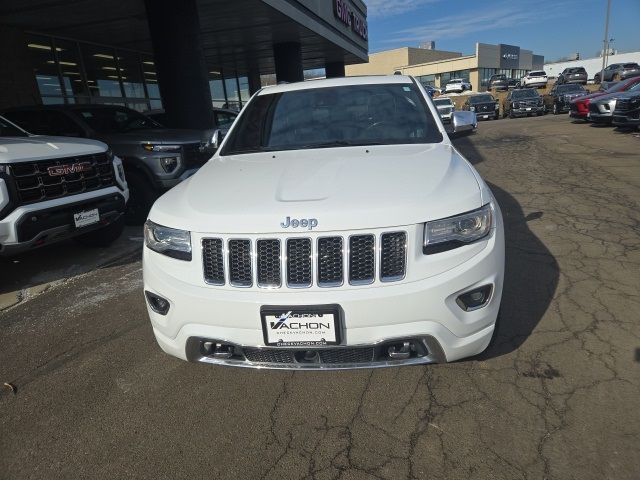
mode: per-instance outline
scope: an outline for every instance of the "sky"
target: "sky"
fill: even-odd
[[[593,57],[602,49],[607,0],[601,0],[460,0],[365,0],[368,9],[369,41],[370,53],[406,46],[418,46],[421,42],[431,40],[436,41],[436,49],[474,54],[476,42],[495,44],[501,43],[519,46],[544,56],[547,62],[579,53],[583,59]],[[609,28],[609,37],[615,39],[611,47],[622,51],[640,51],[640,0],[612,0]]]

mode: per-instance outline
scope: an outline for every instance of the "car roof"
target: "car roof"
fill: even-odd
[[[360,85],[383,84],[409,84],[413,83],[412,77],[403,75],[381,75],[379,76],[360,76],[333,78],[291,83],[283,83],[276,85],[263,87],[258,94],[259,95],[279,93],[291,91],[298,91],[310,89],[336,87],[341,86]]]

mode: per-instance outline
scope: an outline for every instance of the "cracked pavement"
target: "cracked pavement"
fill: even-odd
[[[16,395],[5,389],[0,394],[0,479],[47,478],[161,478],[318,479],[638,479],[640,469],[640,137],[572,122],[565,116],[482,122],[476,135],[458,139],[455,144],[487,180],[500,203],[506,223],[507,263],[502,312],[495,341],[482,356],[451,364],[366,371],[328,372],[253,371],[189,364],[163,354],[155,344],[142,297],[139,251],[116,262],[75,276],[37,296],[0,313],[0,382],[10,382],[18,388]]]

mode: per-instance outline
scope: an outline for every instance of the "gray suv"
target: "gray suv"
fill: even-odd
[[[594,83],[601,83],[601,81],[618,81],[623,80],[640,75],[640,66],[636,63],[633,62],[629,63],[612,64],[608,66],[601,72],[596,73],[594,76]],[[603,73],[603,78],[601,78],[601,73]]]
[[[32,134],[87,138],[99,140],[109,145],[116,156],[120,157],[123,161],[131,196],[127,206],[126,221],[130,224],[138,224],[144,221],[152,204],[159,195],[196,172],[214,153],[209,146],[213,130],[168,129],[146,116],[126,107],[105,105],[46,105],[9,109],[2,115]]]

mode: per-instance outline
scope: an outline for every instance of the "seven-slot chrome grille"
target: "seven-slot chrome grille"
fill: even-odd
[[[381,282],[392,282],[401,280],[405,277],[407,262],[407,234],[404,230],[379,234],[359,234],[348,236],[321,236],[315,239],[304,237],[257,239],[202,238],[203,272],[206,283],[219,286],[245,287],[278,288],[285,287],[295,289],[312,287],[338,287],[346,283],[353,285],[364,285],[374,283],[377,279]]]

